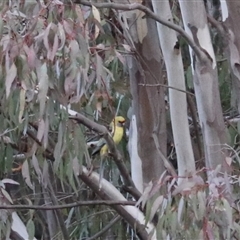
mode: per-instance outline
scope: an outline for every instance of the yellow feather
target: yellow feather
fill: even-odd
[[[122,139],[124,133],[123,124],[125,121],[124,117],[118,116],[114,118],[110,125],[111,129],[112,127],[112,132],[111,132],[113,140],[116,143],[114,144],[119,144],[119,143]],[[104,156],[108,154],[108,147],[106,143],[101,149],[100,154],[102,156]]]

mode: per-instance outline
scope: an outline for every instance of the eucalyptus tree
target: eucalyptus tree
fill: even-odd
[[[140,183],[139,179],[143,179],[140,189],[143,189],[143,184],[147,184],[151,181],[156,181],[165,169],[163,158],[166,158],[166,139],[167,135],[166,128],[165,97],[165,90],[162,86],[164,82],[163,71],[163,64],[159,42],[157,34],[156,22],[149,18],[145,18],[143,13],[138,10],[122,13],[123,19],[122,24],[127,44],[132,48],[133,54],[127,57],[132,98],[132,126],[129,138],[129,145],[132,169],[132,174],[137,185]],[[118,1],[122,4],[124,2]]]
[[[169,87],[173,87],[176,89],[169,89],[169,97],[172,129],[173,129],[174,144],[176,148],[178,171],[178,176],[190,176],[195,173],[196,169],[195,166],[195,162],[193,150],[190,135],[188,118],[187,101],[186,94],[185,79],[180,46],[179,40],[177,38],[177,33],[173,30],[163,25],[158,23],[158,31],[160,42],[161,47],[166,68],[168,83]],[[173,19],[168,0],[164,1],[156,1],[152,1],[154,11],[158,14],[163,18],[168,20],[169,22],[173,22]]]
[[[232,200],[231,185],[238,189],[238,177],[230,175],[225,163],[232,164],[224,148],[226,144],[226,129],[224,124],[218,85],[217,66],[210,36],[205,7],[203,1],[171,1],[91,2],[83,0],[69,1],[2,1],[0,5],[2,17],[0,21],[1,79],[0,97],[1,143],[1,176],[8,176],[21,184],[16,189],[5,187],[5,183],[14,183],[9,179],[1,182],[2,205],[11,203],[35,205],[42,208],[37,211],[28,209],[26,215],[16,210],[1,211],[1,234],[7,237],[14,232],[24,231],[23,239],[27,235],[32,238],[39,233],[41,238],[72,239],[96,238],[116,234],[123,239],[137,236],[142,239],[213,239],[232,239],[240,234],[238,222],[238,208]],[[229,38],[225,39],[233,74],[238,75],[237,31],[233,7],[239,3],[222,2],[223,28]],[[131,123],[128,142],[131,170],[127,166],[128,153],[124,144],[117,149],[106,126],[117,113],[129,118]],[[92,156],[87,138],[102,136],[110,148],[106,159]],[[206,168],[196,169],[194,150],[190,139],[200,127],[202,134],[203,155]],[[182,48],[182,42],[189,47],[194,88],[191,93],[185,90],[183,62],[186,57]],[[176,148],[177,170],[173,168],[167,157],[167,113],[169,107],[173,136],[172,149]],[[195,126],[193,132],[186,102],[187,94],[194,95],[197,99]],[[22,219],[16,230],[15,219]],[[164,100],[168,94],[170,106]],[[205,171],[208,175],[205,182]]]
[[[227,153],[224,149],[224,145],[227,143],[225,126],[224,122],[219,91],[216,58],[213,49],[207,19],[206,10],[203,1],[192,1],[190,5],[189,2],[179,0],[185,30],[191,37],[194,42],[195,49],[190,48],[191,61],[193,77],[194,87],[197,103],[199,118],[202,131],[205,154],[205,162],[206,166],[209,170],[213,170],[219,165],[223,166],[223,170],[226,170],[227,165],[226,163]]]
[[[218,10],[221,14],[222,22],[214,21],[213,26],[217,28],[220,32],[221,37],[222,35],[225,52],[228,60],[232,78],[232,106],[237,108],[239,114],[240,110],[240,74],[239,70],[240,58],[240,31],[238,25],[238,21],[240,17],[239,12],[240,3],[237,1],[230,1],[220,1]]]

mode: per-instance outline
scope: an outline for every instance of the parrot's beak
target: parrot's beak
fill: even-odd
[[[125,125],[125,121],[119,121],[120,124],[124,126]]]

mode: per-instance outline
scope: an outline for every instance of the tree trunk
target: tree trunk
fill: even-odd
[[[191,55],[193,78],[196,97],[200,123],[202,130],[205,154],[206,167],[210,170],[215,169],[219,164],[226,167],[225,160],[226,154],[224,154],[223,144],[226,144],[226,136],[219,93],[218,84],[218,79],[215,56],[214,54],[208,27],[207,22],[206,13],[203,1],[194,0],[190,3],[184,0],[179,1],[185,28],[188,34],[192,36],[193,41],[200,50],[197,54],[191,50],[190,51]]]
[[[178,175],[185,176],[194,172],[195,172],[195,164],[189,129],[186,98],[186,93],[181,92],[173,89],[169,89],[169,94],[170,110],[171,120],[173,132],[174,142],[176,150],[177,155],[178,171]],[[161,47],[163,54],[164,59],[167,72],[169,86],[180,89],[185,91],[185,81],[184,74],[181,51],[179,48],[179,43],[175,31],[161,24],[157,24]],[[152,2],[155,13],[159,14],[163,18],[168,19],[168,21],[172,21],[172,16],[168,0],[156,1],[152,0]]]
[[[238,1],[231,1],[227,0],[229,1],[223,2],[221,0],[222,19],[226,43],[225,50],[229,63],[232,75],[233,84],[232,85],[232,106],[237,107],[239,114],[240,112],[240,32],[239,25],[240,17],[239,13],[240,9],[240,2]]]
[[[137,144],[132,142],[132,151],[130,151],[130,156],[134,156],[131,152],[138,153],[139,159],[141,159],[143,180],[143,183],[147,183],[153,180],[158,179],[165,169],[164,165],[158,150],[160,150],[163,155],[166,156],[166,124],[165,111],[164,88],[158,84],[163,84],[162,63],[160,48],[157,32],[156,23],[152,19],[146,18],[143,16],[139,17],[138,12],[126,13],[128,23],[131,42],[134,43],[135,52],[135,56],[129,56],[128,61],[132,98],[133,116],[136,120],[136,126],[137,134],[135,133],[137,137]],[[131,158],[132,168],[132,172],[136,170],[135,166],[139,166],[139,163],[134,163],[134,157]],[[154,133],[157,137],[157,141],[154,140]],[[127,37],[128,32],[125,32]],[[134,178],[133,179],[136,184],[137,184]],[[147,30],[146,34],[143,33]]]

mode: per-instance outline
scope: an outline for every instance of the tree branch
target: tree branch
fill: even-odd
[[[133,187],[135,189],[134,193],[135,193],[134,197],[136,200],[140,198],[141,194],[136,188],[134,183],[131,178],[129,173],[124,163],[123,159],[121,155],[117,149],[115,144],[106,127],[95,122],[91,120],[79,113],[76,113],[75,116],[70,116],[69,118],[77,121],[77,122],[82,124],[91,130],[100,133],[98,134],[102,134],[108,145],[110,151],[112,155],[113,159],[117,166],[120,172],[123,179],[125,185]]]
[[[136,205],[137,202],[135,201],[112,201],[98,200],[96,201],[79,201],[69,204],[58,205],[50,206],[46,206],[28,205],[0,205],[0,209],[5,209],[24,210],[30,210],[28,209],[37,210],[50,210],[63,209],[77,207],[82,206],[86,206],[105,205],[109,206],[120,205],[125,206],[127,205],[132,206]]]
[[[153,133],[152,135],[155,143],[156,149],[157,147],[157,151],[159,155],[159,156],[163,161],[165,167],[168,171],[173,177],[177,177],[177,174],[173,166],[172,165],[166,158],[162,153],[160,149],[160,146],[156,133]]]
[[[55,213],[57,217],[57,221],[61,230],[63,236],[65,240],[70,240],[68,232],[66,226],[64,222],[64,220],[63,216],[62,211],[58,210],[60,209],[55,209]],[[53,188],[50,180],[48,178],[48,182],[49,192],[48,190],[52,203],[56,206],[58,203],[58,201]]]
[[[100,179],[100,175],[95,172],[89,172],[86,168],[82,166],[81,171],[78,172],[75,168],[75,174],[88,186],[102,199],[110,201],[115,200],[122,200],[126,199],[120,192],[120,191],[104,178]],[[153,224],[149,222],[145,226],[146,222],[145,217],[143,213],[138,208],[134,206],[112,205],[112,207],[119,215],[123,217],[123,219],[131,225],[131,227],[135,229],[140,239],[148,239],[150,232],[155,234],[155,228]],[[98,185],[101,180],[101,186]]]

